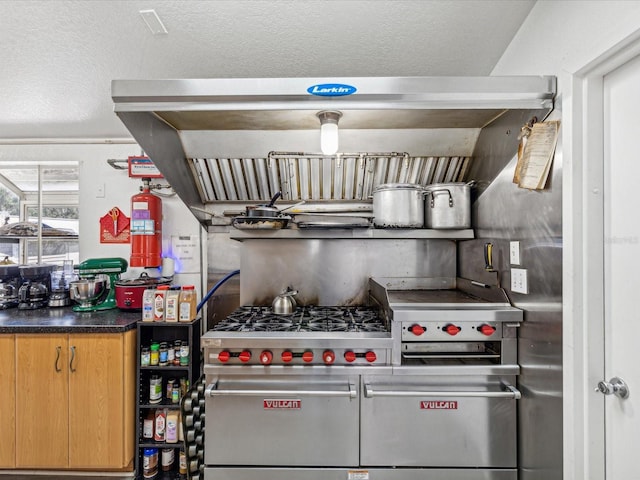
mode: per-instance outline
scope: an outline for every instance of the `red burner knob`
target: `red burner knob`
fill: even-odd
[[[376,361],[377,357],[377,356],[374,351],[369,351],[365,353],[365,358],[368,362],[372,363]]]
[[[247,363],[251,358],[251,352],[247,350],[243,350],[239,355],[239,360],[244,363]]]
[[[287,350],[285,351],[283,351],[281,355],[281,358],[283,362],[287,363],[291,362],[293,358],[293,354],[291,351]]]
[[[496,328],[487,324],[484,324],[477,329],[483,334],[487,336],[491,336],[496,330]]]
[[[449,324],[444,327],[443,328],[444,331],[450,335],[453,336],[457,335],[461,330],[461,328],[457,326],[452,324]]]
[[[305,351],[302,356],[303,361],[307,363],[311,362],[312,361],[314,356],[312,351]]]
[[[335,359],[335,355],[333,351],[331,350],[325,350],[323,353],[323,360],[325,364],[330,365],[334,363]]]
[[[356,359],[356,354],[352,351],[347,351],[344,353],[344,357],[347,362],[351,363],[355,361]]]
[[[265,350],[260,355],[260,363],[264,365],[269,365],[271,364],[273,359],[273,355],[271,351]]]
[[[218,360],[223,363],[225,363],[229,361],[231,354],[230,356],[230,352],[225,350],[225,351],[220,352],[218,355]]]
[[[410,327],[409,326],[409,331],[415,335],[418,336],[422,335],[426,330],[426,328],[421,326],[417,324],[415,324]]]

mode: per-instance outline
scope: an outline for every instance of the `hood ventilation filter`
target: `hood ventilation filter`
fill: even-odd
[[[267,158],[198,158],[188,159],[193,174],[203,203],[238,201],[265,201],[281,190],[283,200],[298,201],[324,201],[367,200],[377,185],[388,183],[411,183],[425,186],[435,183],[464,182],[472,157],[458,157],[410,156],[406,153],[367,153],[326,156],[314,154],[271,152]]]

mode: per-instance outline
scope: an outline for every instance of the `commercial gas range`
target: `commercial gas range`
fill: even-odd
[[[414,480],[427,478],[435,480],[515,480],[517,476],[517,374],[516,332],[523,312],[510,306],[500,289],[459,279],[385,279],[370,279],[370,305],[353,307],[301,306],[291,316],[274,315],[268,307],[243,306],[203,335],[206,383],[205,479],[214,480],[388,480]]]

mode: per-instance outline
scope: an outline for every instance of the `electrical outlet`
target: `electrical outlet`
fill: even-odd
[[[105,185],[104,183],[100,183],[96,185],[95,196],[97,198],[104,198],[105,196]]]
[[[527,270],[525,269],[511,268],[511,292],[517,293],[528,294]]]
[[[518,241],[511,241],[510,244],[510,264],[513,265],[520,265],[520,242]]]

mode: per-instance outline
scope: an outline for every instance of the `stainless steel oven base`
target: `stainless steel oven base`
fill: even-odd
[[[517,469],[477,469],[473,468],[465,469],[407,468],[356,468],[352,469],[344,468],[252,468],[240,467],[236,468],[214,467],[206,467],[204,480],[517,480]]]

